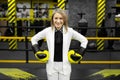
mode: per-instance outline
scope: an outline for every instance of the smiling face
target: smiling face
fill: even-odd
[[[55,28],[59,30],[60,29],[62,28],[60,27],[64,27],[66,31],[64,32],[67,32],[68,28],[68,20],[67,15],[65,11],[61,9],[56,9],[53,13],[51,19],[51,25],[52,29]]]
[[[53,23],[57,30],[58,28],[58,30],[61,29],[62,25],[63,27],[64,21],[63,16],[59,13],[55,13],[53,17]]]

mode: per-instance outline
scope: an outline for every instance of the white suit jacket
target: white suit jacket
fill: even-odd
[[[67,74],[71,72],[71,65],[69,61],[68,60],[68,56],[67,56],[69,49],[71,41],[71,39],[74,39],[80,41],[81,45],[80,46],[84,48],[86,48],[88,41],[85,37],[76,31],[71,28],[68,28],[68,29],[67,33],[64,27],[63,28],[63,74]],[[37,44],[38,44],[38,41],[45,38],[46,39],[49,52],[50,56],[48,61],[46,65],[46,70],[48,74],[51,74],[55,72],[54,67],[55,66],[54,63],[54,37],[55,29],[52,29],[52,27],[47,27],[49,28],[46,28],[38,33],[34,36],[32,37],[31,41],[32,45]]]

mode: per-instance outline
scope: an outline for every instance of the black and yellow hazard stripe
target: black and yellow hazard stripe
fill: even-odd
[[[97,5],[97,28],[99,28],[101,27],[103,20],[105,17],[105,10],[106,0],[98,0]],[[103,50],[104,48],[104,39],[98,39],[97,42],[97,50]],[[98,35],[98,29],[96,31],[97,36],[96,34],[97,37]]]
[[[13,23],[17,23],[15,22],[16,20],[16,1],[14,0],[8,0],[8,23],[12,24]]]
[[[15,27],[16,25],[16,0],[8,0],[8,22],[9,26]],[[16,49],[17,47],[17,40],[15,39],[11,39],[9,43],[9,49]],[[15,34],[14,32],[15,37],[17,34],[16,30],[17,32],[17,28],[15,28]]]
[[[93,76],[98,76],[98,75],[101,76],[101,78],[107,78],[107,77],[118,77],[120,75],[120,69],[104,69],[94,73],[91,75],[90,75],[90,77],[93,77]],[[115,79],[113,78],[113,79]],[[100,78],[100,77],[99,77]],[[117,79],[118,79],[118,78]]]
[[[13,39],[0,39],[0,42],[12,42]],[[17,40],[16,44],[18,42],[24,42],[26,40],[24,39],[17,39]],[[15,40],[16,42],[16,39],[14,39]],[[10,43],[9,44],[10,46]]]
[[[11,40],[8,39],[0,39],[0,42],[7,42]]]
[[[11,80],[11,79],[14,80],[34,80],[32,79],[36,80],[37,76],[34,75],[23,70],[16,68],[0,68],[0,74],[4,74],[2,75],[6,76]]]
[[[20,41],[18,42],[26,41],[26,38],[24,37],[14,37],[16,36],[12,37],[8,37],[2,36],[0,37],[0,41],[4,41],[5,42],[15,40]],[[27,41],[31,41],[31,37],[27,37]]]
[[[9,45],[11,45],[12,46],[13,43],[12,43],[13,41],[18,41],[14,43],[17,43],[17,42],[25,42],[25,39],[22,37],[21,38],[18,37],[17,39],[9,39],[9,37],[8,38],[6,37],[6,38],[2,38],[0,37],[0,42],[9,42]],[[30,41],[30,39],[28,41]],[[20,38],[18,39],[18,38]],[[16,46],[17,47],[17,46]]]
[[[57,7],[62,9],[65,10],[65,0],[58,0],[58,2]]]
[[[17,40],[13,39],[11,39],[9,43],[9,49],[16,49],[17,47],[16,42],[17,44]]]

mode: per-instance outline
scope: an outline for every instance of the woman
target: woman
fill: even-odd
[[[71,28],[68,28],[68,23],[67,16],[64,11],[65,10],[58,9],[53,13],[51,23],[51,27],[49,27],[43,30],[34,36],[33,36],[31,40],[34,51],[37,52],[39,51],[38,46],[38,41],[45,38],[47,42],[49,54],[50,55],[47,63],[46,64],[46,68],[48,80],[70,80],[71,70],[71,64],[68,59],[68,53],[71,41],[73,39],[77,40],[81,42],[81,47],[83,51],[84,51],[87,45],[88,41],[85,37]]]

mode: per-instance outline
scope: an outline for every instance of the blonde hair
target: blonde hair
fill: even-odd
[[[53,18],[56,13],[58,13],[62,15],[63,16],[64,24],[63,24],[65,28],[66,31],[68,31],[68,19],[67,15],[64,10],[60,9],[56,9],[53,13],[52,15],[51,22],[52,30],[54,27]]]

